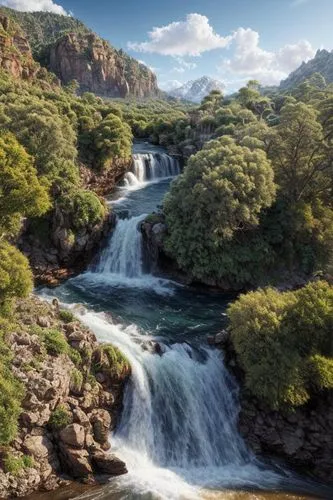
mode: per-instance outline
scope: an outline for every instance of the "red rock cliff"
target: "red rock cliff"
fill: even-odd
[[[88,34],[70,33],[62,37],[50,48],[49,69],[57,75],[65,85],[72,80],[77,80],[81,92],[88,91],[105,97],[126,97],[130,95],[140,98],[157,95],[158,91],[156,77],[149,69],[124,53],[113,48],[106,42],[93,33]]]

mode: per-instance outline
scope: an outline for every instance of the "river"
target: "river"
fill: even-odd
[[[247,449],[237,430],[238,400],[238,386],[224,366],[222,353],[207,346],[207,336],[217,333],[224,325],[228,297],[188,288],[167,280],[145,274],[142,268],[142,245],[138,224],[160,204],[174,177],[180,170],[178,162],[159,149],[139,143],[134,150],[134,168],[132,173],[127,174],[123,186],[110,196],[109,202],[118,216],[116,229],[104,248],[86,272],[54,289],[41,291],[44,295],[55,296],[69,308],[75,308],[75,304],[84,304],[85,310],[80,319],[93,330],[100,342],[113,342],[128,358],[132,367],[132,375],[124,397],[124,409],[120,424],[110,437],[113,452],[126,462],[129,471],[127,475],[113,479],[105,486],[84,491],[78,485],[54,494],[33,497],[64,500],[68,498],[93,499],[191,500],[198,499],[273,500],[315,498],[321,489],[276,466],[262,463]],[[158,355],[142,348],[148,340],[158,341],[162,347],[163,355]]]

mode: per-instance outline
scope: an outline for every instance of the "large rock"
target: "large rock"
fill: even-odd
[[[95,473],[112,475],[116,476],[126,474],[127,472],[126,464],[114,455],[101,452],[95,452],[92,457],[92,461]]]
[[[61,455],[61,460],[64,465],[66,470],[75,478],[78,479],[84,478],[91,475],[93,471],[89,459],[89,454],[86,449],[81,449],[71,448],[66,445],[61,443],[59,447]]]
[[[104,449],[109,449],[110,447],[108,439],[111,425],[111,417],[107,410],[99,409],[94,411],[90,421],[92,425],[93,429],[94,439],[103,446]]]
[[[25,438],[23,443],[23,447],[26,453],[34,457],[35,461],[40,461],[46,458],[49,454],[53,453],[53,446],[51,442],[47,437],[43,435],[37,436],[32,436],[30,435]]]
[[[69,425],[63,429],[60,433],[60,439],[65,443],[71,446],[78,448],[83,448],[85,441],[85,432],[84,427],[76,423]]]

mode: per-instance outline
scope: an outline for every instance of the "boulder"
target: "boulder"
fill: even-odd
[[[116,476],[126,474],[128,471],[125,463],[114,455],[112,454],[107,454],[103,452],[97,451],[92,455],[92,460],[93,466],[95,473],[100,474],[106,474]]]
[[[73,447],[78,448],[83,448],[85,440],[85,432],[84,427],[76,423],[69,425],[63,429],[60,433],[60,439],[66,444]]]
[[[65,444],[61,443],[59,447],[62,462],[64,463],[65,467],[72,476],[77,479],[86,477],[92,474],[92,468],[89,459],[89,453],[84,449],[74,449],[69,447]]]
[[[108,441],[109,433],[111,425],[111,415],[105,410],[99,409],[94,411],[92,416],[90,420],[93,428],[94,439],[104,447],[105,449],[109,449],[110,445]]]

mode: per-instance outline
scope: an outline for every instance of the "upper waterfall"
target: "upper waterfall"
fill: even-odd
[[[133,154],[133,161],[132,170],[125,175],[125,186],[134,186],[141,185],[148,181],[154,181],[178,175],[180,172],[180,165],[178,159],[165,153],[157,152],[151,153],[139,153]]]

